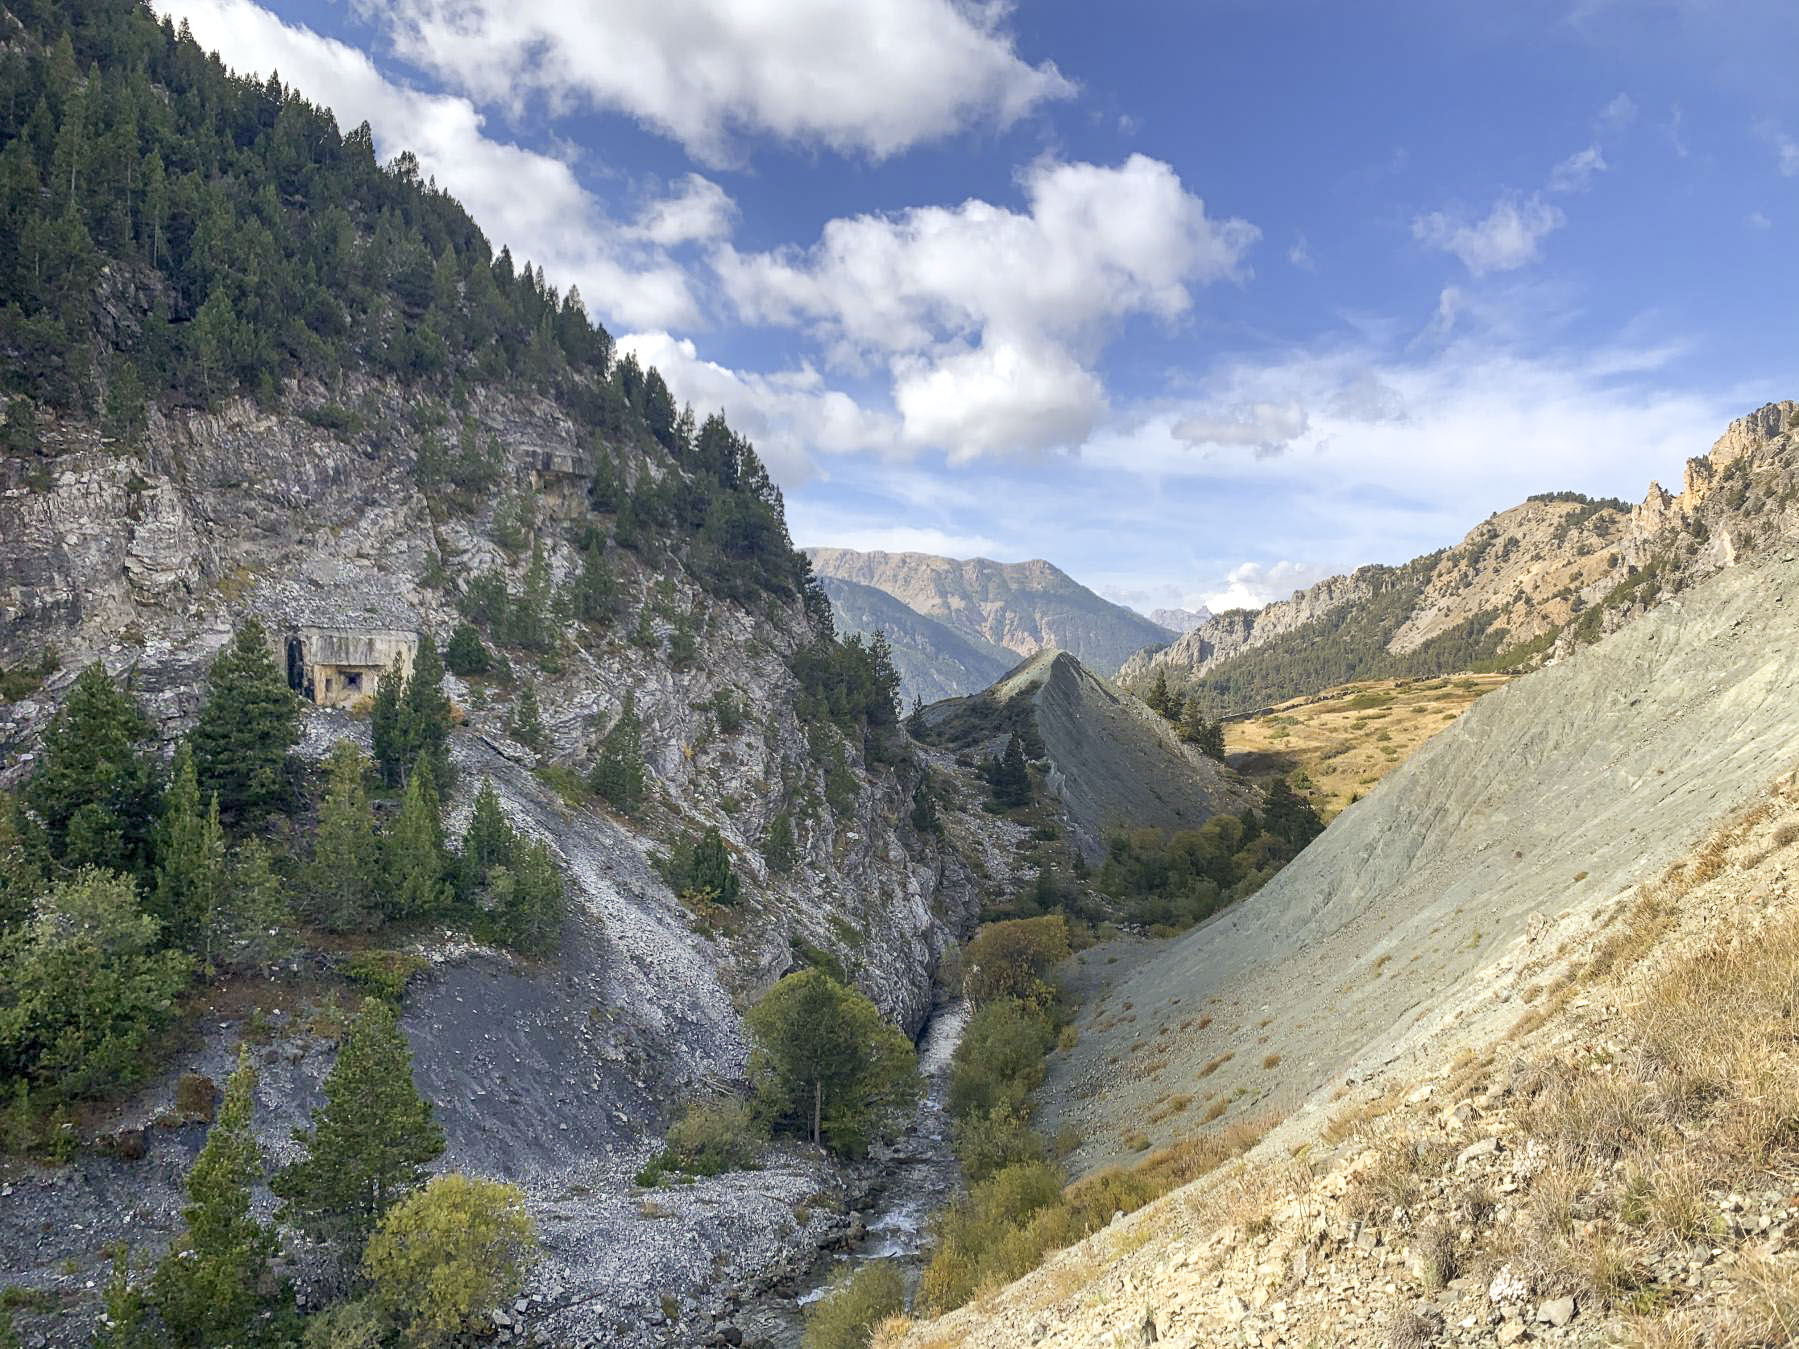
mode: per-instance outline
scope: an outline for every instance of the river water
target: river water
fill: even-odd
[[[782,1330],[771,1338],[780,1349],[790,1349],[800,1343],[804,1308],[824,1295],[831,1279],[846,1265],[854,1266],[882,1258],[901,1262],[909,1288],[914,1287],[923,1266],[929,1216],[956,1196],[961,1184],[960,1168],[952,1151],[947,1099],[951,1062],[972,1010],[959,999],[936,1010],[918,1040],[919,1069],[925,1085],[912,1123],[888,1151],[882,1182],[864,1216],[866,1236],[852,1250],[820,1259],[807,1289],[777,1311]]]

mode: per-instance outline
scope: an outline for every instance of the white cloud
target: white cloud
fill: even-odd
[[[1211,588],[1198,591],[1200,602],[1215,614],[1234,609],[1258,609],[1278,599],[1288,598],[1295,590],[1302,590],[1332,574],[1330,568],[1283,560],[1268,564],[1247,561],[1233,568]]]
[[[1575,153],[1554,167],[1549,180],[1549,190],[1560,192],[1582,192],[1589,187],[1595,175],[1606,171],[1608,167],[1599,146],[1595,144]]]
[[[1191,310],[1193,286],[1246,276],[1245,256],[1260,232],[1243,219],[1212,219],[1166,163],[1135,154],[1119,167],[1041,160],[1020,175],[1029,210],[1021,212],[972,198],[956,207],[918,207],[900,213],[833,219],[812,248],[745,254],[723,245],[713,256],[724,290],[746,322],[807,329],[844,369],[888,368],[908,445],[946,449],[958,462],[989,453],[1040,451],[1079,444],[1103,412],[1107,399],[1092,363],[1119,322],[1138,314],[1174,322]]]
[[[369,121],[383,158],[408,149],[417,155],[422,171],[460,199],[497,247],[509,244],[519,261],[541,264],[558,285],[578,284],[590,314],[627,325],[664,326],[695,322],[699,310],[684,271],[657,247],[630,241],[563,161],[488,137],[482,115],[467,99],[415,90],[387,79],[362,52],[302,27],[289,25],[250,0],[157,0],[157,12],[190,23],[197,41],[220,52],[231,67],[264,75],[275,70],[305,96],[330,108],[345,129]]]
[[[1780,174],[1788,177],[1799,176],[1799,143],[1784,133],[1778,133],[1774,141],[1777,158],[1777,167]]]
[[[1316,262],[1310,250],[1309,243],[1303,231],[1288,249],[1287,258],[1290,264],[1307,271],[1316,271]]]
[[[1475,277],[1519,268],[1537,260],[1542,239],[1566,222],[1563,211],[1534,194],[1527,198],[1513,192],[1500,198],[1485,218],[1473,221],[1461,212],[1435,212],[1415,218],[1412,228],[1414,238],[1424,245],[1455,254]]]
[[[1764,212],[1757,210],[1749,213],[1746,218],[1746,223],[1752,228],[1759,231],[1763,231],[1771,229],[1773,225],[1772,219]]]
[[[671,195],[646,202],[636,222],[635,232],[657,245],[672,247],[691,242],[715,242],[729,237],[737,215],[737,205],[719,184],[696,173],[689,173]]]
[[[1595,123],[1600,129],[1610,131],[1621,131],[1634,123],[1638,113],[1638,106],[1628,93],[1620,92],[1603,107],[1595,118]]]
[[[1183,417],[1172,424],[1169,432],[1175,439],[1196,447],[1250,448],[1258,458],[1276,455],[1290,447],[1307,429],[1308,418],[1304,409],[1295,403],[1276,403],[1262,402],[1227,409],[1221,414],[1193,414]]]
[[[677,140],[703,162],[718,164],[738,158],[742,139],[757,135],[883,157],[976,125],[1006,127],[1045,101],[1069,97],[1075,87],[1049,62],[1033,65],[1021,58],[1004,24],[1009,4],[924,0],[667,0],[661,3],[604,4],[533,0],[357,0],[365,15],[384,26],[402,56],[482,101],[520,108],[535,94],[554,112],[582,104],[622,112]]]
[[[846,393],[828,388],[816,370],[808,366],[767,375],[736,370],[700,357],[693,342],[660,331],[627,334],[616,339],[620,352],[634,352],[642,364],[657,366],[677,398],[693,405],[699,418],[721,409],[734,429],[754,442],[779,481],[790,484],[814,471],[807,450],[837,453],[890,450],[896,445],[899,430],[891,418],[866,410]]]

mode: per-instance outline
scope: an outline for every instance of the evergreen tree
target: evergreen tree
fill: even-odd
[[[121,1242],[114,1252],[112,1272],[103,1295],[104,1312],[91,1342],[91,1349],[158,1349],[161,1339],[150,1326],[144,1291],[131,1285],[130,1248]]]
[[[407,782],[402,808],[384,849],[387,875],[383,904],[388,917],[403,919],[427,917],[444,911],[449,900],[439,801],[429,761],[421,759]]]
[[[540,540],[534,547],[525,574],[522,591],[510,608],[508,623],[510,640],[516,645],[532,651],[547,651],[555,645],[555,635],[550,626],[551,586],[549,570],[543,546]]]
[[[211,667],[207,696],[192,736],[195,764],[202,790],[216,797],[221,813],[241,826],[253,828],[288,802],[287,756],[298,740],[299,703],[274,659],[267,633],[256,619],[249,619],[237,628],[233,638]]]
[[[384,782],[391,784],[397,780],[401,768],[406,761],[407,746],[403,721],[403,703],[405,680],[401,656],[396,655],[390,666],[379,676],[371,707],[371,732],[373,756]]]
[[[1170,690],[1165,669],[1158,667],[1148,693],[1144,696],[1144,702],[1150,709],[1166,719],[1173,720],[1178,716],[1180,705]]]
[[[791,815],[783,810],[771,821],[763,845],[763,855],[770,871],[775,874],[790,873],[797,861],[797,845]]]
[[[442,688],[443,666],[431,633],[421,633],[410,677],[406,682],[401,707],[401,740],[407,763],[429,762],[437,783],[447,785],[450,781],[448,740],[452,724],[451,705]]]
[[[91,865],[147,877],[160,810],[160,778],[153,752],[153,728],[131,697],[116,686],[98,662],[82,672],[44,734],[41,762],[19,797],[34,819],[26,834],[27,847],[47,854],[45,860],[69,869]]]
[[[906,722],[907,733],[915,740],[922,740],[926,734],[927,726],[924,714],[924,707],[921,696],[915,694],[914,701]]]
[[[616,580],[606,560],[603,545],[597,538],[589,542],[582,555],[582,563],[574,588],[574,615],[583,621],[609,623],[616,617],[619,600]]]
[[[646,782],[641,736],[641,724],[635,710],[634,695],[627,692],[619,717],[603,739],[599,758],[591,776],[592,789],[618,811],[629,815],[642,805],[645,796]]]
[[[267,977],[275,964],[289,957],[295,946],[294,915],[286,887],[273,868],[269,846],[256,838],[239,845],[232,856],[228,885],[226,933],[216,943],[230,965],[242,969],[260,969]]]
[[[1267,832],[1283,840],[1294,853],[1300,851],[1323,831],[1324,825],[1316,811],[1306,799],[1295,792],[1285,779],[1276,779],[1268,788],[1263,811],[1263,826]]]
[[[494,867],[488,877],[495,933],[502,944],[530,955],[546,954],[555,948],[565,909],[564,881],[547,842],[529,839],[516,845],[511,865]]]
[[[444,653],[444,662],[450,672],[463,677],[486,674],[491,669],[491,658],[476,629],[469,623],[461,622],[453,631]]]
[[[178,747],[157,841],[157,878],[147,906],[163,925],[163,940],[197,954],[206,970],[212,967],[215,940],[226,898],[225,848],[216,796],[203,809],[194,757],[186,741]]]
[[[518,837],[502,811],[491,781],[484,780],[475,802],[469,826],[463,841],[460,861],[467,891],[486,883],[491,870],[497,866],[510,867]]]
[[[1028,804],[1032,796],[1032,784],[1020,737],[1016,731],[1010,735],[1004,753],[997,759],[989,761],[986,774],[990,785],[992,801],[1002,808],[1008,809]]]
[[[541,747],[545,734],[534,684],[527,680],[520,694],[510,727],[512,738],[532,749]]]
[[[873,1139],[889,1134],[918,1091],[916,1056],[910,1041],[882,1019],[870,1000],[814,968],[782,978],[751,1010],[745,1020],[753,1045],[749,1070],[760,1108],[770,1122],[824,1145],[840,1155],[862,1156]]]
[[[922,774],[914,790],[910,818],[914,829],[921,835],[933,835],[941,832],[942,828],[929,773]]]
[[[366,788],[368,762],[353,742],[339,742],[326,761],[327,787],[321,809],[309,879],[312,906],[321,925],[338,932],[370,929],[377,924],[376,891],[381,879],[379,843],[374,830]]]
[[[730,854],[717,827],[709,827],[693,845],[687,871],[685,892],[706,900],[726,905],[733,904],[739,897],[741,885],[733,867]]]
[[[1185,698],[1179,721],[1180,734],[1183,741],[1195,745],[1204,754],[1222,763],[1225,756],[1222,723],[1209,720],[1204,717],[1200,698],[1196,695]]]
[[[173,1344],[201,1349],[224,1344],[244,1346],[279,1342],[264,1318],[272,1300],[263,1291],[277,1247],[275,1230],[252,1217],[251,1191],[263,1174],[251,1122],[256,1074],[247,1048],[241,1048],[237,1066],[227,1083],[220,1112],[187,1178],[189,1202],[183,1213],[186,1231],[156,1270],[152,1283],[153,1303]]]
[[[357,1256],[385,1212],[424,1180],[424,1166],[441,1154],[446,1142],[431,1107],[413,1084],[411,1053],[392,1008],[378,999],[368,998],[350,1022],[323,1087],[325,1104],[313,1112],[311,1127],[293,1133],[306,1155],[277,1172],[270,1187],[284,1202],[279,1219],[296,1224],[311,1237],[336,1243],[346,1255]]]

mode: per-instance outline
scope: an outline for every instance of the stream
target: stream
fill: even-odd
[[[824,1296],[832,1279],[843,1268],[883,1259],[901,1262],[909,1289],[915,1287],[923,1266],[929,1216],[953,1198],[961,1186],[960,1168],[951,1147],[950,1126],[946,1106],[952,1058],[972,1011],[961,999],[940,1007],[926,1024],[918,1042],[918,1063],[925,1085],[913,1122],[886,1152],[883,1180],[865,1214],[865,1236],[852,1250],[822,1256],[811,1272],[806,1290],[768,1310],[780,1328],[769,1339],[778,1349],[797,1349],[802,1336],[804,1308]]]

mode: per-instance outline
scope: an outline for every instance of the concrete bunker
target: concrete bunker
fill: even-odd
[[[397,658],[401,676],[410,676],[419,638],[415,631],[369,627],[310,625],[290,629],[284,634],[282,656],[290,686],[319,707],[351,707],[374,696],[382,679],[388,677]]]

